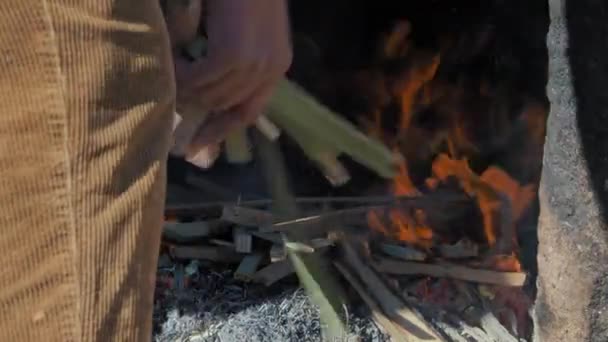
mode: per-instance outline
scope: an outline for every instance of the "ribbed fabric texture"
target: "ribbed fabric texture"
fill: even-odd
[[[0,6],[0,341],[150,341],[155,269],[160,237],[165,189],[165,166],[170,140],[175,93],[169,44],[158,0],[1,0]]]

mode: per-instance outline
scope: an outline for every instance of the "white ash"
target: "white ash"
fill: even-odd
[[[301,342],[321,340],[319,314],[317,308],[310,303],[304,290],[286,282],[279,283],[270,288],[257,285],[247,285],[234,279],[231,271],[203,271],[195,276],[197,285],[187,289],[167,291],[162,299],[157,299],[155,307],[155,330],[154,341],[214,342],[219,341],[257,342],[272,341],[296,341]],[[356,336],[360,337],[360,341],[381,342],[389,341],[389,338],[378,329],[367,313],[349,313],[348,328],[352,336],[344,341],[356,341]]]

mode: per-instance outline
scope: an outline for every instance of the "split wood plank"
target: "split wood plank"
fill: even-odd
[[[242,260],[234,274],[234,278],[238,280],[247,281],[252,281],[255,274],[262,260],[262,255],[258,253],[245,256]]]
[[[274,216],[270,213],[263,210],[255,209],[232,205],[227,205],[223,207],[221,219],[225,221],[244,226],[254,227],[258,227],[266,225],[271,225],[274,220]]]
[[[270,259],[272,263],[278,262],[281,261],[286,260],[287,256],[287,252],[282,242],[281,244],[274,244],[271,248],[269,252]]]
[[[227,224],[218,220],[212,220],[208,221],[180,222],[168,222],[164,224],[163,233],[166,238],[179,242],[186,242],[198,239],[221,234],[228,232],[229,228]]]
[[[526,273],[520,272],[501,272],[489,270],[478,269],[457,265],[445,263],[432,264],[413,262],[392,260],[387,258],[376,258],[372,263],[373,267],[380,272],[389,274],[404,275],[425,275],[435,277],[451,278],[484,284],[489,284],[514,287],[520,287],[524,285],[527,277]]]
[[[428,257],[425,253],[410,247],[392,244],[385,243],[380,244],[380,248],[386,255],[408,261],[423,261]]]
[[[237,227],[233,229],[233,240],[235,247],[235,251],[238,253],[251,253],[252,249],[252,236],[247,230],[242,227]]]
[[[294,273],[294,269],[290,260],[286,258],[285,260],[273,263],[272,263],[258,271],[254,274],[253,279],[256,282],[264,284],[266,286],[270,286],[276,282]]]
[[[393,323],[382,311],[382,310],[376,302],[366,291],[364,287],[348,269],[344,264],[335,260],[334,264],[348,282],[357,292],[370,309],[373,320],[390,336],[392,341],[407,341],[410,334],[400,326]]]
[[[361,260],[354,247],[347,240],[342,240],[341,245],[345,262],[357,274],[368,290],[373,295],[384,312],[390,319],[404,329],[409,332],[410,336],[409,341],[423,341],[427,342],[434,341],[443,341],[429,323],[423,319],[420,315],[407,306],[407,304],[397,296],[387,287],[379,276]]]
[[[211,261],[221,263],[237,263],[241,261],[242,257],[232,249],[224,247],[206,246],[176,246],[171,249],[171,255],[177,259],[197,259]]]

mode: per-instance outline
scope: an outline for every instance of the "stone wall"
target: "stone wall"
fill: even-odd
[[[608,90],[606,86],[608,79],[608,2],[604,0],[549,0],[551,22],[547,42],[549,57],[549,79],[547,91],[551,106],[547,127],[540,192],[541,210],[539,223],[538,296],[535,311],[536,331],[534,340],[551,342],[608,341],[608,235],[606,222],[608,197]]]

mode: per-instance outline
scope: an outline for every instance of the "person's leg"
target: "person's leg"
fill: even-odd
[[[159,245],[165,184],[165,162],[169,146],[174,102],[173,74],[167,37],[157,0],[2,0],[0,6],[0,341],[150,341],[155,267]]]

